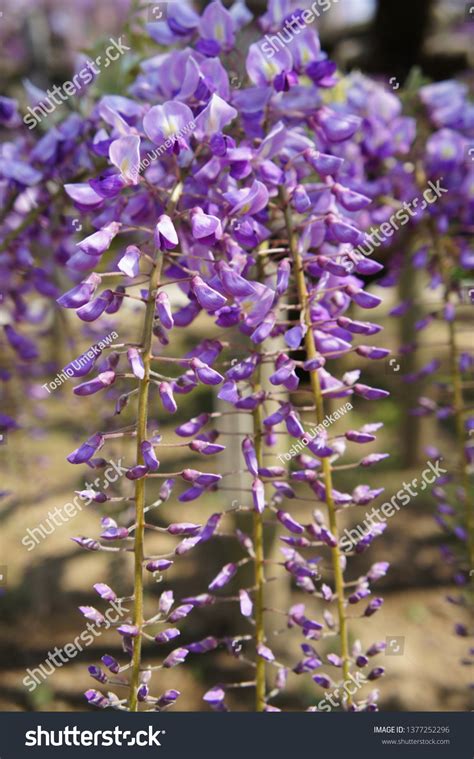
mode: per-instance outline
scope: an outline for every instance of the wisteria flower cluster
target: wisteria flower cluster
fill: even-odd
[[[466,327],[474,299],[471,279],[474,268],[474,256],[469,244],[474,222],[474,171],[468,148],[474,134],[474,106],[467,100],[467,86],[454,81],[425,85],[419,92],[419,106],[423,113],[421,122],[427,134],[426,144],[415,149],[419,182],[441,173],[447,192],[420,222],[413,240],[410,265],[415,272],[424,271],[428,276],[428,287],[433,293],[440,294],[442,300],[415,322],[418,335],[435,323],[444,323],[447,336],[447,360],[436,357],[404,377],[406,383],[432,382],[429,394],[423,394],[412,412],[415,416],[435,418],[440,426],[452,425],[456,442],[453,454],[449,455],[444,445],[440,451],[436,445],[428,449],[429,456],[440,456],[442,452],[450,463],[449,473],[438,479],[432,493],[437,503],[436,521],[449,539],[449,543],[442,546],[442,558],[453,567],[454,580],[461,593],[447,596],[450,603],[472,610],[472,568],[474,560],[474,510],[473,487],[474,442],[472,438],[474,420],[470,406],[474,355]],[[472,636],[473,630],[461,622],[456,622],[455,633],[462,637]],[[403,348],[410,354],[424,345],[415,341]],[[408,300],[402,307],[408,314],[414,304]],[[472,663],[472,646],[463,664]]]
[[[154,55],[144,59],[125,94],[99,96],[85,115],[74,113],[35,140],[30,134],[3,145],[0,155],[1,192],[3,201],[1,274],[12,310],[5,336],[18,357],[18,373],[38,358],[38,348],[22,325],[39,324],[47,313],[31,314],[27,299],[32,290],[57,303],[99,334],[126,323],[134,339],[119,339],[74,372],[76,397],[104,394],[104,418],[67,458],[71,464],[104,469],[111,441],[136,448],[119,497],[90,488],[80,493],[104,510],[94,532],[73,538],[86,551],[132,556],[134,573],[126,599],[131,613],[115,626],[124,653],[120,661],[108,654],[88,671],[97,684],[85,694],[90,705],[133,711],[169,709],[181,695],[166,672],[205,653],[224,649],[249,676],[235,682],[216,683],[202,698],[215,711],[229,710],[232,688],[252,688],[256,711],[280,711],[296,679],[311,678],[309,711],[321,711],[324,694],[361,675],[370,690],[343,697],[342,709],[377,711],[378,690],[371,685],[385,673],[376,659],[386,642],[353,640],[351,618],[370,619],[384,603],[374,586],[389,570],[388,561],[368,562],[364,575],[356,575],[352,566],[387,526],[375,524],[347,551],[341,531],[384,491],[365,482],[366,471],[389,456],[384,452],[363,453],[383,424],[370,415],[389,392],[366,383],[361,373],[368,362],[384,362],[390,351],[371,340],[383,328],[370,318],[354,316],[381,305],[364,278],[381,273],[383,266],[366,246],[368,228],[383,223],[430,180],[444,176],[449,195],[412,225],[423,239],[412,261],[445,286],[444,316],[451,331],[454,397],[442,407],[424,398],[419,408],[457,419],[459,437],[474,427],[474,419],[463,420],[462,374],[472,370],[472,358],[456,349],[454,294],[459,291],[459,268],[473,268],[472,254],[463,230],[472,228],[473,172],[465,163],[465,139],[472,134],[472,109],[455,83],[427,86],[419,94],[435,127],[421,155],[414,116],[403,114],[400,100],[384,87],[357,75],[341,84],[334,64],[321,50],[316,30],[308,26],[269,58],[259,38],[246,50],[238,89],[231,86],[228,72],[241,51],[240,32],[253,18],[241,1],[228,10],[217,0],[198,15],[188,5],[170,4],[166,19],[147,25]],[[235,420],[241,455],[237,468],[249,496],[207,515],[206,504],[222,502],[230,472],[222,470],[226,434],[218,427],[226,414]],[[202,558],[202,593],[175,598],[174,568],[193,552]],[[154,420],[176,415],[190,393],[210,396],[213,408],[178,424],[170,441]],[[473,448],[461,441],[459,459],[462,481],[456,495],[470,517],[455,533],[472,547],[472,514],[467,507]],[[271,1],[259,22],[262,33],[282,27],[287,16],[302,14],[290,4]],[[335,432],[326,421],[334,400],[362,408],[368,422],[358,429],[335,411]],[[238,609],[241,619],[228,615],[235,634],[214,635],[213,616],[216,605]],[[213,541],[222,541],[229,558],[215,576],[207,576],[206,553]],[[268,607],[269,581],[291,586],[290,608]],[[193,504],[196,521],[165,521],[163,505]],[[192,324],[200,324],[201,335],[183,356],[176,349],[177,337]],[[210,634],[197,641],[187,639],[186,618],[199,613]],[[17,128],[20,121],[16,102],[1,98],[1,125]],[[282,650],[267,618],[279,614],[294,645]],[[285,467],[276,457],[281,439],[305,446]],[[100,579],[94,586],[99,604],[117,600],[118,591]],[[442,483],[437,483],[441,524],[454,514]],[[168,453],[182,448],[193,465],[172,472]],[[99,607],[81,606],[82,615],[100,626],[105,619]],[[361,481],[347,493],[343,487],[345,470],[360,472]],[[395,284],[402,265],[397,256],[384,284]],[[72,215],[79,216],[88,234],[73,236]],[[280,561],[269,560],[269,545],[277,538]],[[143,654],[147,642],[158,647],[152,663]],[[412,379],[420,380],[438,369],[434,362]],[[156,574],[164,585],[157,602],[154,595]],[[1,415],[3,429],[17,424],[11,416]],[[340,371],[349,354],[358,368]],[[63,214],[65,195],[72,213]]]

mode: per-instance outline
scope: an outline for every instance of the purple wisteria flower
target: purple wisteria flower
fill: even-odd
[[[369,654],[350,646],[349,606],[359,608],[366,624],[383,603],[379,596],[366,600],[388,567],[379,561],[362,577],[352,576],[352,553],[362,554],[383,531],[373,527],[349,552],[343,549],[342,519],[379,497],[382,489],[345,480],[344,469],[376,466],[387,454],[370,452],[360,459],[360,446],[375,443],[376,422],[361,426],[349,417],[355,405],[366,415],[389,395],[382,378],[367,385],[361,373],[367,361],[385,359],[387,350],[372,343],[381,329],[375,320],[381,299],[363,279],[382,270],[362,252],[371,221],[383,216],[379,200],[396,187],[395,200],[403,202],[410,191],[399,190],[401,167],[386,182],[372,180],[373,169],[394,152],[406,156],[414,139],[413,120],[403,116],[398,98],[356,77],[348,96],[329,98],[337,79],[335,64],[323,54],[313,26],[270,55],[262,37],[243,54],[242,86],[232,89],[226,65],[241,44],[237,33],[252,18],[241,2],[228,9],[216,0],[199,15],[189,5],[170,4],[166,18],[147,27],[161,51],[130,69],[132,80],[123,95],[99,95],[87,116],[74,113],[47,133],[33,149],[22,139],[0,157],[0,180],[8,211],[0,233],[6,252],[0,264],[13,310],[4,334],[20,366],[38,357],[34,341],[18,329],[18,322],[34,323],[10,261],[27,273],[24,288],[57,299],[58,305],[74,311],[86,331],[123,325],[123,333],[113,351],[105,345],[73,390],[80,399],[102,391],[104,425],[67,456],[70,463],[104,470],[114,447],[123,443],[123,480],[102,499],[90,485],[94,505],[106,503],[94,537],[73,538],[82,549],[134,558],[133,580],[123,600],[106,583],[95,583],[95,592],[107,603],[123,601],[128,610],[115,626],[123,654],[117,659],[107,654],[88,672],[107,692],[88,690],[85,697],[94,707],[149,711],[170,708],[180,695],[174,688],[151,695],[162,674],[219,648],[238,661],[240,683],[217,683],[202,698],[215,711],[227,711],[226,693],[236,686],[252,690],[257,711],[272,711],[290,676],[304,679],[317,694],[369,666]],[[290,662],[294,647],[282,645],[267,623],[266,586],[275,571],[278,582],[290,581],[305,602],[282,611],[289,635],[297,636],[303,658]],[[460,170],[459,142],[447,105],[435,110],[441,131],[427,146],[425,159],[432,179],[439,168],[452,171],[451,188]],[[191,613],[204,626],[217,609],[237,607],[239,630],[187,643],[187,619]],[[202,587],[174,600],[175,568],[188,560],[199,564]],[[53,266],[39,269],[32,257],[37,242],[51,250],[72,281],[58,294]],[[261,21],[262,30],[276,32],[290,14],[304,14],[289,1],[271,2]],[[56,192],[80,215],[84,229],[76,241],[65,219],[53,224]],[[207,559],[214,540],[231,545],[225,560],[212,570]],[[240,500],[226,507],[227,477],[242,478]],[[230,440],[237,443],[231,471],[215,471]],[[376,696],[349,698],[347,708],[376,710]],[[8,126],[16,121],[16,105],[0,101],[0,118]],[[168,456],[174,446],[185,452],[185,466],[175,471]],[[147,669],[145,639],[155,643],[159,663]],[[106,617],[94,607],[82,606],[86,618],[102,626]],[[164,587],[160,597],[143,598],[158,579]],[[266,556],[273,535],[279,547],[278,560]],[[220,423],[226,415],[240,423],[228,430]],[[327,633],[334,649],[327,653],[320,642]],[[366,679],[379,679],[384,670],[374,666]],[[20,222],[32,212],[34,221],[26,232]],[[161,428],[176,413],[175,430]],[[196,517],[177,513],[194,505]],[[342,363],[357,360],[340,377]],[[166,646],[178,637],[180,646],[171,651]],[[253,581],[241,567],[252,565]],[[428,107],[435,95],[423,92]],[[187,354],[179,352],[185,338]]]

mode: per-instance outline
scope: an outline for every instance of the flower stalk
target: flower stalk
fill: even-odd
[[[144,538],[145,534],[145,513],[146,477],[136,479],[135,490],[135,507],[136,511],[135,520],[136,524],[134,548],[134,598],[133,623],[139,631],[133,642],[132,669],[130,683],[129,711],[138,711],[138,691],[140,679],[142,641],[143,635],[142,629],[144,621],[144,596],[143,567],[145,556]],[[153,327],[155,312],[157,291],[160,281],[161,270],[163,261],[163,253],[159,251],[153,265],[150,278],[145,312],[142,342],[142,358],[144,369],[144,377],[139,381],[138,392],[137,446],[137,465],[145,464],[141,445],[147,440],[148,408],[152,355]],[[182,183],[178,182],[170,198],[169,207],[171,211],[175,209],[182,191]]]
[[[144,620],[143,609],[143,564],[145,556],[144,546],[146,478],[141,478],[136,481],[135,490],[136,524],[134,550],[134,599],[133,622],[139,629],[139,633],[134,639],[130,688],[129,711],[138,711],[138,702],[137,695],[139,684],[141,662],[142,628]],[[142,342],[142,357],[144,368],[144,378],[139,382],[138,399],[137,439],[137,464],[144,464],[141,445],[147,438],[148,405],[152,351],[153,327],[156,291],[159,283],[163,255],[159,253],[151,273],[144,322]]]
[[[305,278],[302,259],[298,250],[297,239],[292,218],[292,212],[287,195],[283,192],[282,197],[289,247],[293,262],[295,280],[299,301],[301,305],[306,327],[305,340],[305,346],[308,360],[316,359],[318,355],[311,326],[310,303]],[[343,570],[341,564],[341,553],[338,544],[330,550],[336,592],[343,679],[348,680],[350,663],[349,656],[348,628],[345,611]],[[330,529],[338,543],[338,530],[335,504],[333,496],[332,470],[329,458],[325,457],[321,460],[325,487]],[[315,409],[316,425],[322,423],[325,415],[323,397],[317,370],[310,370],[310,377],[311,387]],[[349,695],[347,704],[351,705],[351,699]]]
[[[257,648],[264,643],[265,638],[264,623],[264,585],[265,581],[264,570],[264,545],[263,514],[255,510],[253,514],[253,533],[255,557],[254,561],[255,571],[255,643]],[[259,403],[253,412],[253,434],[256,457],[259,468],[263,466],[263,406]],[[266,682],[266,669],[265,660],[257,654],[256,661],[256,711],[260,712],[265,710]],[[261,362],[259,361],[256,366],[254,391],[258,393],[261,389]],[[264,258],[260,255],[257,262],[258,281],[262,281],[264,274]]]
[[[456,325],[454,320],[449,322],[450,369],[453,392],[453,406],[458,452],[459,475],[465,496],[465,522],[467,533],[467,538],[469,566],[474,568],[474,503],[469,497],[469,482],[468,465],[465,452],[464,410],[466,405],[464,401],[462,377],[459,367],[459,354],[456,337]]]
[[[457,343],[456,320],[451,318],[448,322],[449,361],[453,395],[452,402],[455,430],[458,454],[459,478],[465,495],[464,519],[467,536],[467,549],[470,568],[474,567],[474,503],[469,497],[469,489],[470,491],[468,464],[465,451],[465,436],[464,419],[466,406],[463,393],[463,381],[460,369],[459,352]],[[431,223],[429,227],[436,255],[444,281],[444,287],[445,293],[444,297],[445,305],[449,304],[449,295],[452,288],[450,272],[449,258],[442,240],[438,234],[435,225]]]

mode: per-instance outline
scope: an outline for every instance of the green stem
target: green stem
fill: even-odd
[[[139,628],[139,634],[134,638],[129,706],[129,711],[138,711],[137,695],[139,683],[141,660],[143,613],[143,577],[145,518],[145,489],[146,477],[136,480],[135,489],[136,523],[134,551],[134,601],[133,624]],[[139,382],[138,393],[137,450],[137,464],[144,464],[141,445],[147,438],[147,428],[151,359],[156,290],[159,283],[162,259],[161,254],[154,266],[150,279],[145,316],[142,344],[143,348],[142,357],[144,368],[144,378]]]
[[[316,359],[318,355],[311,326],[310,304],[301,256],[298,250],[297,240],[293,225],[292,214],[286,194],[282,193],[286,226],[289,240],[289,246],[294,266],[294,273],[298,295],[307,328],[305,336],[305,346],[308,360]],[[341,563],[342,557],[338,545],[331,549],[331,556],[337,601],[341,657],[343,661],[342,671],[344,682],[348,679],[350,671],[349,647],[347,619],[345,614],[344,581]],[[336,514],[336,509],[333,495],[332,470],[330,460],[326,457],[321,460],[325,487],[330,529],[335,538],[339,542],[338,528]],[[322,424],[325,415],[324,402],[319,377],[317,369],[309,372],[316,413],[316,424]],[[352,697],[348,696],[348,705],[352,704]]]
[[[470,568],[474,567],[474,501],[470,497],[470,490],[468,464],[465,454],[465,435],[464,420],[466,405],[464,401],[463,392],[462,378],[459,366],[459,354],[456,337],[456,330],[455,321],[448,321],[450,354],[450,370],[453,389],[453,406],[455,421],[456,438],[458,451],[458,464],[461,484],[465,495],[464,516],[466,529],[468,534],[468,556]],[[433,222],[427,226],[431,235],[436,256],[443,276],[445,289],[445,302],[448,303],[451,281],[450,267],[445,244],[439,235]]]
[[[264,626],[264,550],[263,527],[263,515],[254,510],[253,519],[253,535],[255,555],[254,565],[255,569],[255,633],[256,645],[263,644],[265,639]],[[253,433],[257,462],[259,467],[263,467],[263,410],[260,403],[253,412]],[[265,661],[262,657],[257,655],[256,660],[256,712],[264,711],[266,691],[266,670]],[[257,264],[259,281],[262,281],[264,274],[264,264],[263,257],[259,255]],[[261,365],[259,362],[256,371],[256,380],[254,389],[257,393],[261,388]]]
[[[134,550],[134,599],[133,624],[138,627],[139,633],[134,639],[133,648],[129,703],[129,711],[138,711],[138,691],[140,675],[142,642],[142,629],[144,621],[143,565],[145,554],[144,546],[145,524],[145,513],[146,477],[136,480],[135,493],[136,524]],[[147,439],[148,406],[152,352],[153,326],[155,311],[156,292],[159,284],[163,259],[163,255],[159,254],[151,272],[146,307],[142,343],[142,358],[144,366],[144,378],[139,382],[138,391],[137,450],[137,464],[144,464],[141,448],[141,443]],[[169,213],[173,212],[179,200],[182,190],[182,182],[178,182],[171,196],[167,209]]]
[[[411,415],[411,409],[417,405],[418,397],[418,389],[415,383],[406,384],[399,400],[399,411],[401,438],[405,443],[399,453],[402,463],[402,467],[408,469],[414,466],[419,460],[420,422],[420,417]],[[420,309],[415,303],[419,285],[417,281],[417,271],[413,269],[407,254],[404,260],[398,287],[400,302],[408,301],[412,303],[412,307],[402,316],[399,322],[399,333],[400,345],[406,345],[411,342],[413,334],[413,323],[420,318]],[[417,368],[417,351],[407,352],[403,357],[403,373],[408,374],[416,373]]]
[[[453,389],[453,404],[455,419],[457,443],[458,447],[458,457],[461,481],[465,496],[465,521],[468,534],[468,548],[469,564],[471,568],[474,567],[474,502],[469,496],[469,479],[468,466],[464,449],[465,443],[464,417],[463,410],[465,406],[464,402],[462,384],[462,379],[459,367],[459,355],[456,338],[455,322],[450,320],[449,325],[450,359],[451,375]]]

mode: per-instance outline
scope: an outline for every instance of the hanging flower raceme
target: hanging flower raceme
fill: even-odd
[[[108,655],[88,671],[106,692],[87,690],[88,703],[103,708],[162,710],[172,706],[180,694],[174,689],[151,695],[161,671],[185,665],[193,657],[223,647],[240,662],[244,680],[216,684],[202,698],[213,710],[227,710],[226,695],[233,687],[254,690],[256,710],[274,711],[289,678],[309,675],[319,690],[335,686],[359,669],[372,681],[382,674],[381,667],[366,669],[379,646],[349,645],[348,607],[360,603],[364,619],[376,614],[382,599],[369,596],[382,570],[369,568],[364,576],[347,580],[353,554],[365,551],[380,532],[375,527],[347,549],[342,532],[347,514],[372,502],[381,492],[363,483],[345,492],[341,460],[347,452],[363,470],[381,461],[385,454],[369,453],[360,459],[359,446],[374,442],[377,420],[360,427],[348,419],[346,430],[329,429],[356,404],[383,400],[388,391],[365,383],[354,365],[340,377],[332,362],[383,359],[387,351],[371,343],[381,327],[371,318],[381,299],[365,286],[363,276],[381,270],[360,252],[375,201],[390,188],[369,182],[363,156],[380,157],[391,150],[389,123],[394,121],[401,153],[411,141],[411,123],[401,118],[396,97],[381,98],[376,122],[369,124],[361,102],[322,103],[321,93],[336,84],[335,65],[322,54],[317,33],[309,28],[271,56],[261,39],[250,46],[245,62],[246,85],[233,91],[222,58],[238,46],[237,33],[251,18],[243,5],[227,10],[216,0],[201,14],[171,3],[166,19],[148,26],[152,39],[165,47],[158,57],[154,48],[125,95],[102,95],[88,116],[72,115],[31,149],[23,144],[0,163],[9,201],[15,184],[23,190],[12,213],[26,216],[27,189],[38,195],[39,208],[30,229],[15,236],[14,254],[32,270],[27,245],[36,233],[56,255],[74,285],[57,299],[60,306],[74,311],[86,327],[97,328],[112,316],[124,324],[121,341],[86,365],[74,393],[81,397],[100,392],[115,412],[67,457],[70,462],[101,470],[107,466],[111,442],[134,443],[136,455],[124,446],[124,472],[112,517],[107,509],[93,537],[77,536],[76,545],[93,552],[134,554],[133,585],[124,597],[101,581],[94,586],[103,602],[122,601],[127,610],[115,626],[124,653],[120,661]],[[165,502],[196,503],[196,512],[235,472],[215,472],[227,438],[219,426],[221,410],[182,416],[187,396],[226,404],[226,412],[245,422],[238,472],[246,477],[246,502],[192,521],[162,516]],[[276,532],[282,553],[275,569],[280,581],[288,576],[308,601],[282,611],[289,630],[303,637],[301,662],[290,663],[267,625],[268,536]],[[172,582],[176,564],[214,539],[234,539],[235,553],[208,579],[201,594],[175,600]],[[209,621],[215,603],[233,603],[249,632],[187,642],[186,621],[190,614]],[[73,241],[65,220],[51,232],[38,223],[55,199],[50,188],[56,182],[81,219],[81,238]],[[23,362],[33,357],[35,347],[11,324],[5,336]],[[263,30],[277,29],[291,8],[273,1],[261,21]],[[153,414],[180,416],[171,442],[151,423]],[[181,446],[190,460],[181,471],[171,471],[168,448]],[[143,660],[144,640],[166,648],[153,666]],[[178,335],[190,327],[188,335],[201,334],[185,355],[177,355]],[[326,658],[314,647],[325,632],[334,636],[336,650]],[[353,709],[376,709],[374,692],[344,704]],[[289,435],[295,452],[272,462],[278,441]],[[157,574],[168,584],[157,601],[146,592]],[[49,277],[35,269],[30,278],[39,291],[49,288]],[[104,614],[91,605],[80,610],[100,625]],[[345,409],[329,415],[327,399]],[[92,488],[94,505],[109,502]],[[8,215],[4,239],[9,243],[12,218]],[[253,581],[246,580],[246,565],[253,567]],[[121,414],[133,421],[118,426]],[[355,310],[370,311],[370,319]]]
[[[411,411],[414,417],[431,417],[442,427],[451,424],[454,431],[454,444],[451,451],[440,446],[429,446],[426,450],[427,458],[441,469],[431,491],[436,501],[436,522],[450,541],[442,546],[441,559],[452,566],[453,578],[459,591],[448,596],[449,602],[457,607],[459,615],[472,612],[471,569],[474,559],[474,516],[472,502],[474,447],[471,435],[474,423],[469,411],[469,389],[474,363],[471,341],[465,339],[462,326],[472,307],[470,280],[474,271],[474,257],[467,243],[473,220],[472,163],[463,148],[470,137],[469,116],[473,106],[466,98],[466,88],[460,84],[448,81],[425,86],[411,98],[425,113],[419,118],[428,136],[418,154],[417,178],[419,192],[427,185],[440,188],[437,196],[429,201],[428,209],[410,243],[410,257],[406,265],[411,277],[428,287],[432,295],[428,314],[422,302],[404,301],[394,312],[395,316],[414,319],[417,340],[399,349],[415,363],[419,351],[423,350],[423,335],[428,332],[434,336],[431,345],[436,344],[441,330],[447,334],[447,350],[440,344],[438,357],[429,361],[418,359],[416,370],[405,373],[402,379],[407,386],[413,385],[420,393],[417,404]],[[474,630],[460,618],[452,627],[459,637],[473,636]],[[469,654],[461,663],[470,664]]]

